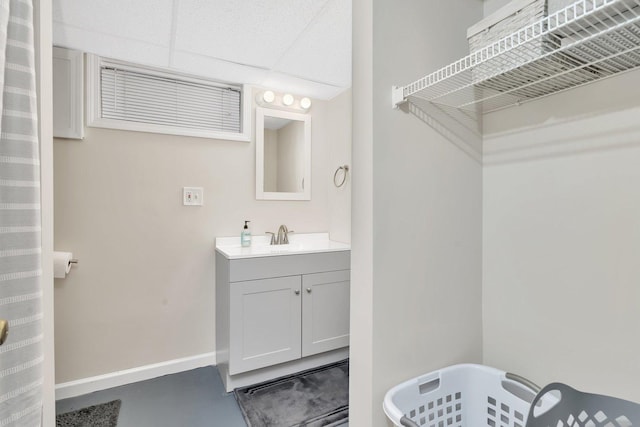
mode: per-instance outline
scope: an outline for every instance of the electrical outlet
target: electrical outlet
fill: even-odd
[[[203,187],[183,187],[183,206],[203,206]]]

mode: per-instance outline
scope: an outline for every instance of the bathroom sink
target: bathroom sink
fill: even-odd
[[[330,240],[328,233],[310,233],[306,234],[293,234],[289,235],[290,244],[276,245],[270,245],[270,236],[253,236],[251,247],[241,247],[239,237],[228,237],[216,238],[216,250],[229,259],[285,255],[308,253],[340,251],[350,250],[350,245],[345,243]]]
[[[268,250],[273,253],[274,252],[286,252],[298,250],[300,249],[300,245],[296,245],[289,243],[291,244],[272,245],[268,245]]]

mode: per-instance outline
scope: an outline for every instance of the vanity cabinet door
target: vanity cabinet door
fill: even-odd
[[[344,347],[349,346],[349,337],[350,277],[350,270],[344,270],[331,272],[302,275],[303,306],[302,311],[302,353],[303,357]]]
[[[236,374],[301,358],[301,275],[230,283],[230,347],[229,374]]]

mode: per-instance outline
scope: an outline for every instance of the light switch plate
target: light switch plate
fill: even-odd
[[[203,187],[183,187],[183,206],[203,206]]]

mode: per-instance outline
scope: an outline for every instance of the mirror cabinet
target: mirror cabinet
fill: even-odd
[[[311,120],[310,115],[286,111],[256,108],[256,199],[261,200],[311,200]]]

